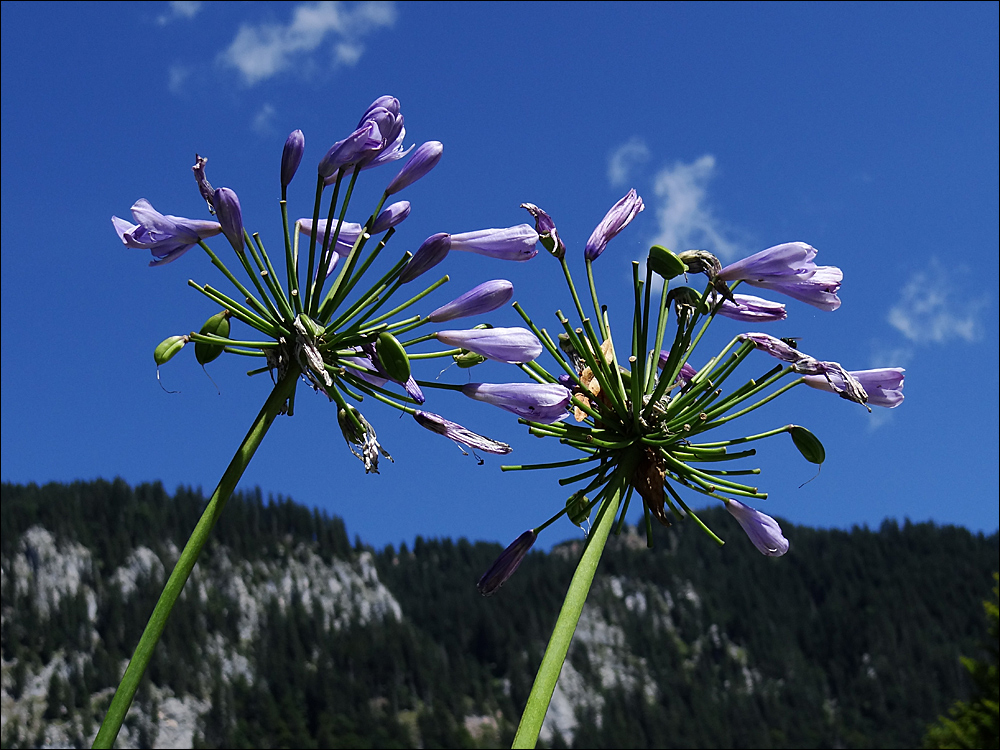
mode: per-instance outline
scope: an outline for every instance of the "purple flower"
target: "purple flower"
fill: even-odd
[[[786,319],[787,313],[784,304],[774,302],[750,295],[734,294],[734,301],[723,299],[717,310],[717,314],[742,322],[773,322]],[[714,305],[718,304],[720,297],[717,293],[711,293],[710,304]]]
[[[534,530],[528,530],[522,534],[506,548],[477,583],[477,588],[483,596],[489,596],[493,594],[511,577],[535,542],[537,535]]]
[[[613,206],[593,232],[585,247],[585,256],[587,260],[593,261],[603,253],[609,241],[625,228],[644,207],[643,201],[633,188],[626,195]]]
[[[369,168],[401,158],[407,153],[402,146],[405,130],[398,100],[390,96],[383,96],[376,100],[366,111],[352,134],[332,146],[319,164],[319,173],[328,184],[334,181],[338,170],[351,166]]]
[[[371,235],[380,234],[397,225],[408,217],[411,210],[411,206],[409,201],[398,201],[385,208],[377,217],[371,229]]]
[[[848,371],[850,376],[857,380],[866,393],[869,405],[893,408],[901,404],[904,398],[902,391],[904,383],[904,368],[879,368],[862,371]],[[809,375],[804,377],[805,384],[815,389],[842,394],[830,381],[824,373],[820,375]]]
[[[682,366],[678,374],[677,381],[685,385],[697,374],[698,370],[686,361]],[[661,350],[658,360],[658,367],[662,369],[669,360],[670,350]]]
[[[552,423],[568,416],[567,408],[572,395],[570,390],[559,384],[515,383],[504,384],[470,383],[462,387],[462,392],[468,397],[500,407],[528,420],[543,423]]]
[[[726,499],[726,509],[735,517],[754,545],[761,553],[767,556],[782,556],[788,551],[789,543],[783,534],[777,522],[771,517],[739,502],[734,499]]]
[[[282,187],[287,187],[293,178],[299,166],[304,150],[305,141],[304,136],[301,130],[297,129],[288,136],[284,145],[281,160],[280,178]]]
[[[758,349],[764,351],[774,357],[783,361],[794,364],[804,360],[812,360],[812,358],[806,355],[784,341],[768,334],[762,333],[745,333],[738,336],[741,341],[749,341]]]
[[[538,234],[530,225],[522,224],[504,229],[488,229],[451,235],[451,249],[472,252],[502,260],[523,261],[531,260],[537,253],[536,244],[539,238]]]
[[[469,430],[460,425],[433,413],[418,410],[413,413],[414,419],[422,426],[467,447],[489,453],[504,455],[509,453],[513,450],[509,445],[480,435]]]
[[[718,278],[724,281],[744,281],[750,285],[775,291],[828,311],[836,310],[842,303],[837,296],[843,277],[842,270],[833,266],[818,266],[812,261],[818,251],[806,243],[793,242],[771,247],[730,265],[723,269]]]
[[[415,150],[412,156],[385,190],[387,196],[399,192],[423,177],[438,164],[443,152],[443,144],[438,141],[427,141]]]
[[[507,280],[491,280],[481,284],[452,301],[430,313],[426,319],[436,323],[477,315],[495,310],[508,302],[513,294],[513,285]]]
[[[561,259],[565,256],[566,248],[559,236],[553,220],[546,212],[534,204],[530,203],[522,203],[520,207],[525,208],[535,218],[535,229],[539,236],[539,240],[548,251],[557,259]]]
[[[223,232],[238,254],[244,249],[243,226],[240,202],[235,192],[228,188],[217,188],[214,193],[213,200],[217,215]]]
[[[455,330],[437,332],[435,336],[442,343],[467,350],[496,361],[508,363],[522,363],[532,361],[541,354],[542,345],[533,333],[523,328],[498,328]]]
[[[214,221],[195,220],[169,215],[163,215],[156,211],[145,198],[137,200],[131,209],[136,225],[114,216],[112,222],[125,247],[149,250],[156,260],[150,262],[151,266],[163,265],[178,258],[201,240],[219,234],[222,230],[221,225]]]
[[[334,144],[320,162],[318,168],[318,174],[331,183],[335,178],[338,170],[357,163],[367,156],[374,154],[384,145],[381,136],[378,126],[375,122],[366,122],[345,139]]]
[[[421,245],[408,263],[402,270],[398,278],[401,283],[408,283],[445,259],[450,249],[451,243],[450,236],[446,233],[437,233],[427,238]]]

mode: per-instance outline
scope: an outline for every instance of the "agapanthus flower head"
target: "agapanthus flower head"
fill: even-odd
[[[401,191],[423,177],[437,165],[443,153],[443,144],[438,141],[429,141],[422,144],[416,149],[411,157],[385,190],[386,195],[392,195]]]
[[[427,316],[428,321],[438,323],[481,314],[492,311],[506,304],[511,298],[513,294],[513,285],[507,280],[498,279],[485,282],[477,286],[448,303],[436,309]]]
[[[587,260],[593,261],[603,253],[609,241],[624,229],[644,207],[643,201],[633,188],[627,194],[614,205],[595,229],[589,239],[585,247],[585,256]]]
[[[766,556],[782,556],[789,550],[789,542],[784,536],[778,523],[771,517],[734,499],[727,499],[726,508],[739,523],[757,549]]]
[[[904,398],[902,391],[904,383],[904,376],[905,370],[901,368],[878,368],[862,371],[849,371],[849,375],[858,381],[866,393],[868,405],[894,408],[901,404]],[[809,375],[804,377],[805,384],[816,389],[834,393],[839,393],[830,381],[825,375]]]
[[[228,188],[223,187],[215,190],[213,200],[222,231],[238,254],[243,251],[243,223],[240,202],[235,192]]]
[[[127,247],[137,249],[148,249],[155,258],[149,265],[156,266],[165,264],[175,260],[200,241],[219,234],[222,230],[220,223],[215,221],[194,220],[170,215],[162,215],[152,207],[148,200],[141,198],[131,208],[134,224],[114,216],[112,220],[115,229],[123,244]]]
[[[501,260],[524,261],[532,259],[537,253],[536,244],[539,238],[538,233],[530,225],[522,224],[507,228],[479,230],[451,235],[451,249],[476,253]]]
[[[535,229],[543,246],[557,259],[561,259],[565,256],[566,250],[564,243],[559,237],[555,224],[549,214],[534,204],[530,203],[522,203],[520,207],[528,210],[535,220]]]
[[[567,408],[572,396],[570,389],[558,384],[518,383],[495,384],[485,383],[470,383],[462,387],[462,392],[470,398],[488,403],[513,413],[525,419],[541,423],[552,423],[564,419],[568,414]]]
[[[477,585],[478,589],[483,596],[489,596],[495,593],[515,572],[528,552],[536,541],[537,535],[534,530],[527,530],[506,548],[480,579]]]
[[[283,148],[281,160],[280,178],[282,187],[287,187],[293,178],[299,166],[303,155],[305,142],[304,135],[301,130],[295,129],[287,138]]]
[[[430,412],[417,410],[413,414],[414,420],[423,427],[431,431],[444,436],[461,445],[488,453],[503,455],[510,453],[512,449],[509,445],[475,433],[456,423]]]
[[[436,332],[435,336],[441,343],[473,352],[495,361],[510,363],[523,363],[533,361],[541,354],[542,344],[532,332],[522,328],[478,328],[467,330],[452,330]]]
[[[742,281],[756,287],[769,289],[789,296],[824,310],[830,311],[838,309],[842,301],[837,296],[843,277],[842,270],[833,266],[817,266],[813,261],[817,253],[816,249],[804,242],[791,242],[771,247],[725,267],[717,277],[724,281]]]
[[[424,241],[399,275],[399,282],[408,283],[439,263],[448,255],[451,247],[451,237],[446,233],[436,233]]]

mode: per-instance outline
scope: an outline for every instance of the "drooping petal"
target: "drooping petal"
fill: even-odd
[[[441,343],[471,351],[493,360],[508,363],[521,363],[533,361],[541,354],[542,344],[532,332],[523,328],[491,328],[481,329],[441,331],[434,335]]]
[[[481,284],[452,301],[430,313],[426,319],[436,323],[480,314],[492,311],[507,303],[513,295],[513,285],[507,280],[491,280]]]
[[[462,391],[468,397],[494,405],[529,420],[542,423],[551,423],[568,417],[567,407],[572,396],[571,390],[558,384],[518,383],[499,384],[481,383],[471,383],[463,386]]]
[[[587,260],[593,261],[603,253],[609,241],[624,229],[644,207],[643,201],[633,188],[613,206],[595,229],[588,241],[585,248],[585,256]]]
[[[727,510],[734,516],[757,549],[766,556],[782,556],[789,550],[789,542],[784,536],[778,523],[771,517],[734,499],[727,499],[726,504]]]
[[[527,224],[521,224],[513,227],[496,229],[487,229],[451,235],[451,249],[472,252],[502,260],[523,261],[529,260],[537,254],[536,244],[540,238],[534,228]]]
[[[489,453],[503,455],[510,453],[512,449],[509,445],[475,433],[458,424],[433,413],[417,410],[413,415],[418,424],[428,429],[467,447]]]
[[[477,584],[477,588],[483,596],[489,596],[493,594],[511,577],[535,542],[538,534],[533,530],[527,530],[506,548],[480,579]]]

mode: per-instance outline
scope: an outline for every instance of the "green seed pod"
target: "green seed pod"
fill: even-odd
[[[167,362],[181,350],[190,340],[187,335],[176,335],[166,339],[157,346],[154,351],[154,359],[158,367]]]
[[[788,431],[796,447],[806,460],[817,465],[822,464],[825,460],[825,450],[818,438],[805,428],[797,425],[790,425]]]
[[[652,271],[667,280],[669,280],[683,274],[688,270],[686,264],[676,255],[669,250],[658,245],[654,245],[650,249],[647,262]]]
[[[584,495],[583,491],[579,491],[566,500],[567,515],[572,522],[577,526],[581,526],[583,522],[589,518],[590,514],[589,499]]]
[[[230,332],[229,311],[225,310],[209,318],[199,332],[204,335],[213,335],[221,337],[228,337]],[[212,361],[222,354],[224,346],[200,342],[195,342],[195,356],[199,364],[204,365]]]
[[[455,354],[451,356],[459,368],[466,369],[473,367],[487,360],[485,357],[476,353],[464,350],[459,354]]]
[[[387,375],[396,382],[405,383],[410,377],[411,372],[409,359],[404,348],[396,338],[387,332],[382,332],[376,342],[376,353]]]

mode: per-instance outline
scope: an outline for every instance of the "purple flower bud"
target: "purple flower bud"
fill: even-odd
[[[166,264],[178,258],[201,240],[219,234],[222,230],[221,225],[214,221],[196,220],[161,214],[155,210],[145,198],[137,200],[131,209],[136,225],[112,215],[113,225],[121,240],[126,247],[138,249],[148,249],[155,258],[149,265],[154,266]]]
[[[511,577],[535,542],[537,535],[534,530],[528,530],[522,534],[506,548],[477,583],[477,588],[483,596],[489,596],[493,594]]]
[[[382,211],[376,219],[371,230],[371,234],[380,234],[397,225],[407,218],[411,210],[410,201],[399,201],[392,204]]]
[[[717,310],[717,314],[741,322],[772,322],[786,319],[787,313],[784,304],[774,302],[750,295],[734,294],[734,301],[723,299]],[[712,292],[709,301],[713,306],[718,304],[720,297],[718,293]]]
[[[543,423],[552,423],[568,416],[567,408],[572,396],[571,391],[560,384],[518,383],[500,384],[478,383],[470,383],[462,387],[462,392],[468,397],[488,403],[511,412],[528,420]]]
[[[677,381],[685,385],[697,374],[698,370],[686,361],[682,366],[677,378]],[[670,350],[661,350],[658,360],[658,367],[662,369],[669,360]]]
[[[541,354],[542,344],[532,332],[522,328],[492,328],[482,329],[439,331],[434,335],[442,343],[467,350],[496,361],[508,363],[522,363],[532,361]]]
[[[812,261],[817,253],[816,249],[803,242],[791,242],[772,247],[729,265],[717,277],[724,281],[743,281],[753,286],[770,289],[824,310],[830,311],[838,309],[842,301],[837,296],[843,277],[842,270],[833,266],[818,266]]]
[[[734,499],[727,499],[726,504],[727,510],[735,517],[754,545],[761,553],[767,556],[782,556],[789,550],[789,542],[784,536],[777,522],[771,517],[739,502]]]
[[[242,214],[239,200],[235,192],[228,188],[217,188],[213,197],[216,210],[223,232],[238,254],[242,252],[244,247]]]
[[[413,415],[418,424],[433,432],[443,435],[459,444],[464,445],[475,450],[502,455],[509,454],[513,450],[509,445],[477,434],[460,425],[433,413],[422,411],[415,411]]]
[[[423,177],[438,164],[443,152],[443,144],[438,141],[428,141],[417,148],[412,156],[385,190],[385,195],[392,195],[399,192]]]
[[[539,238],[538,234],[530,225],[521,224],[516,226],[502,229],[488,229],[451,235],[452,249],[471,252],[503,260],[528,261],[537,254],[536,244]]]
[[[398,277],[401,283],[408,283],[442,261],[447,255],[450,249],[451,242],[450,237],[447,233],[437,233],[428,238],[423,242],[414,255],[403,269]]]
[[[902,403],[904,397],[902,391],[904,383],[904,368],[879,368],[862,371],[849,371],[849,374],[859,382],[867,394],[868,398],[868,404],[889,408],[894,408]],[[805,384],[816,389],[834,393],[838,392],[828,380],[825,375],[810,375],[803,378]]]
[[[525,208],[535,218],[535,229],[539,236],[539,240],[546,249],[557,259],[561,259],[565,256],[566,248],[559,236],[553,220],[546,212],[534,204],[530,203],[522,203],[520,207]]]
[[[305,142],[304,135],[301,130],[295,129],[288,137],[284,145],[281,161],[281,184],[283,188],[289,184],[297,171],[303,155]]]
[[[481,284],[452,301],[429,314],[426,319],[436,323],[472,316],[492,311],[506,304],[513,295],[513,285],[507,280],[491,280]]]
[[[625,228],[644,207],[643,201],[633,188],[613,206],[595,229],[588,241],[585,248],[585,256],[587,260],[593,261],[603,253],[609,241]]]

